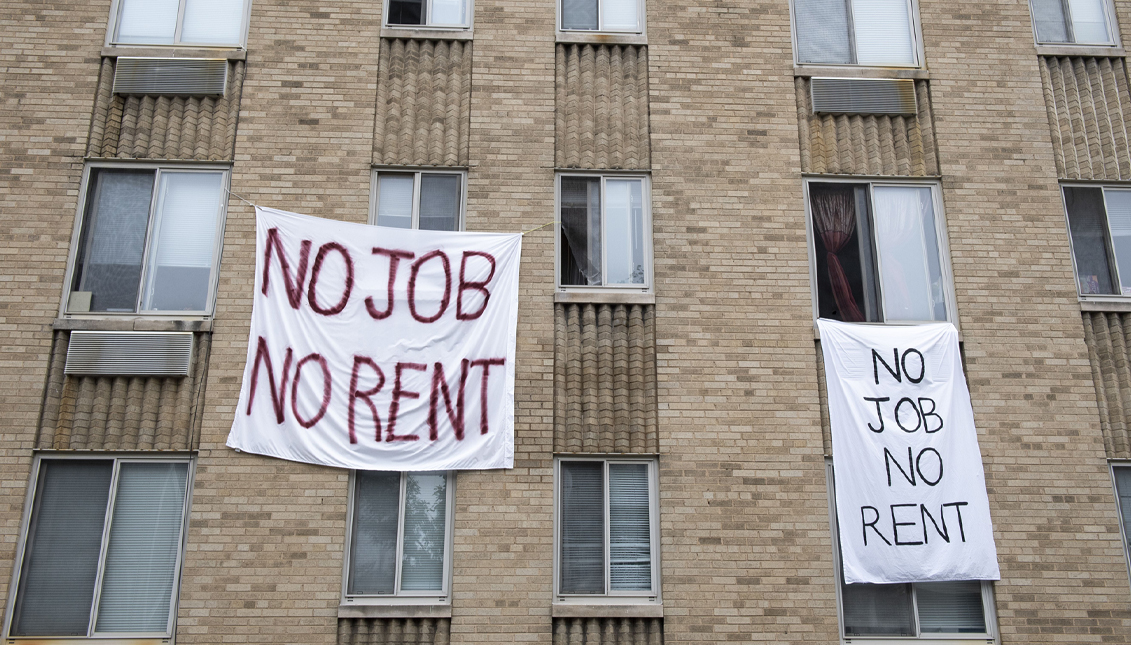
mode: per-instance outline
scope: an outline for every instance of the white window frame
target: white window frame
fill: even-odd
[[[795,8],[796,0],[790,0],[791,30],[795,65],[802,67],[836,67],[849,69],[862,68],[887,69],[918,69],[924,66],[924,51],[918,0],[906,0],[909,7],[908,13],[910,24],[909,31],[912,42],[912,51],[915,57],[914,63],[908,65],[886,66],[877,67],[869,64],[847,63],[801,62],[799,54],[799,41]],[[854,57],[856,57],[856,41],[855,28],[851,6],[847,6],[852,0],[845,0],[847,12],[849,30],[848,34],[849,42]]]
[[[173,43],[122,43],[118,41],[118,28],[123,7],[123,0],[112,0],[109,25],[107,30],[105,46],[141,48],[156,47],[175,48],[218,49],[245,49],[249,26],[252,0],[243,0],[242,22],[240,28],[240,40],[236,43],[184,43],[180,41],[183,27],[184,14],[187,0],[179,0],[177,23]]]
[[[936,181],[904,181],[876,180],[864,178],[851,178],[813,176],[805,178],[803,191],[810,272],[811,295],[814,321],[819,317],[819,295],[817,286],[816,233],[814,227],[810,199],[810,184],[868,184],[870,216],[874,228],[869,233],[873,247],[875,246],[874,213],[875,198],[874,192],[875,186],[910,187],[929,187],[932,191],[932,203],[934,210],[935,232],[939,247],[939,261],[942,277],[945,283],[944,296],[947,317],[946,321],[958,327],[958,321],[953,278],[941,186]],[[860,324],[903,325],[927,324],[945,321],[888,321],[884,320]],[[882,298],[883,289],[881,265],[882,261],[877,253],[875,270]]]
[[[1108,30],[1109,41],[1101,43],[1081,43],[1074,40],[1065,42],[1051,41],[1041,41],[1038,32],[1035,17],[1035,10],[1031,0],[1029,0],[1029,5],[1034,42],[1039,46],[1048,47],[1117,48],[1121,43],[1118,22],[1111,0],[1100,0]],[[1066,33],[1072,33],[1070,9],[1067,2],[1062,2]]]
[[[404,518],[407,475],[412,474],[406,471],[399,472],[400,479],[396,555],[396,568],[394,578],[394,594],[357,595],[348,594],[350,570],[350,555],[352,551],[353,529],[356,512],[357,470],[351,470],[349,479],[348,510],[340,601],[342,606],[409,605],[451,605],[451,591],[456,471],[446,471],[445,530],[443,589],[439,594],[433,591],[400,591],[404,536]]]
[[[554,469],[553,604],[610,605],[633,604],[661,605],[659,511],[658,462],[655,457],[625,457],[617,456],[597,457],[571,456],[555,456]],[[560,538],[561,522],[561,502],[560,487],[562,479],[560,470],[562,462],[594,462],[603,464],[604,558],[604,594],[560,594],[561,542]],[[651,577],[652,588],[649,592],[635,591],[612,591],[610,585],[609,464],[638,464],[648,465]]]
[[[19,539],[15,556],[3,631],[5,638],[10,641],[30,640],[38,642],[56,638],[79,639],[109,639],[117,643],[140,639],[147,642],[151,639],[162,639],[170,641],[174,639],[182,571],[185,558],[195,472],[195,457],[185,454],[173,454],[159,457],[149,453],[122,454],[118,453],[50,454],[37,453],[33,460],[30,479],[26,495]],[[38,487],[41,464],[45,460],[114,461],[103,531],[87,635],[83,637],[23,636],[10,635],[34,504]],[[187,463],[186,488],[177,561],[175,566],[167,628],[165,632],[94,633],[103,580],[105,564],[122,463]]]
[[[555,260],[554,265],[556,290],[560,292],[595,293],[625,292],[630,293],[651,293],[653,288],[653,230],[651,206],[651,192],[650,175],[642,173],[588,172],[579,171],[575,172],[558,172],[555,178]],[[607,180],[631,179],[642,180],[642,201],[644,224],[643,246],[644,260],[644,284],[565,285],[561,284],[561,254],[564,250],[561,238],[562,234],[560,218],[561,210],[561,181],[563,177],[599,178],[601,182],[601,235],[602,247],[601,268],[602,276],[606,275],[607,246],[605,242],[607,238],[605,229],[607,220],[605,211],[607,204],[605,187]]]
[[[1064,191],[1065,188],[1086,188],[1101,189],[1104,194],[1105,251],[1108,257],[1110,268],[1114,273],[1111,277],[1120,282],[1115,288],[1122,290],[1122,280],[1114,253],[1110,224],[1107,211],[1106,195],[1107,191],[1131,192],[1131,184],[1122,184],[1075,182],[1062,182],[1059,186],[1061,202],[1072,260],[1072,267],[1073,279],[1077,289],[1078,299],[1083,302],[1131,302],[1131,295],[1115,294],[1086,294],[1082,292],[1077,265],[1075,244],[1072,236],[1070,218]],[[1131,288],[1131,275],[1127,283]]]
[[[406,31],[421,30],[442,32],[444,31],[463,32],[472,30],[474,13],[474,0],[465,0],[465,24],[423,24],[419,25],[403,24],[391,24],[388,17],[391,3],[386,0],[383,7],[382,24],[385,29]],[[433,0],[423,0],[426,6],[426,17],[431,17]]]
[[[95,162],[86,164],[83,171],[75,221],[68,258],[63,294],[59,312],[60,317],[78,318],[150,318],[201,319],[210,317],[214,310],[226,223],[231,174],[231,165],[203,164],[180,164]],[[128,170],[133,171],[154,170],[154,185],[149,214],[138,293],[133,312],[69,311],[68,306],[73,284],[78,250],[82,242],[82,236],[91,185],[90,178],[94,169]],[[154,222],[160,197],[160,182],[162,172],[222,172],[219,220],[213,251],[213,264],[205,309],[198,311],[167,311],[161,310],[141,311],[141,303],[144,297],[145,285],[150,274],[148,265],[155,232]]]
[[[973,641],[992,643],[998,643],[996,610],[994,606],[993,585],[990,581],[981,581],[981,591],[984,619],[987,631],[983,633],[923,633],[919,631],[919,621],[916,590],[914,583],[908,583],[912,588],[912,620],[918,636],[886,636],[882,635],[850,636],[845,634],[843,600],[843,571],[841,561],[841,552],[835,502],[835,486],[833,458],[825,458],[825,467],[828,508],[833,547],[834,583],[836,588],[838,631],[841,644],[856,643],[873,643],[887,645],[922,645],[925,641],[935,645],[968,645]]]
[[[1119,519],[1121,532],[1120,536],[1128,570],[1129,581],[1131,581],[1131,545],[1128,538],[1131,538],[1131,516],[1124,515],[1122,505],[1119,500],[1119,490],[1115,474],[1116,469],[1122,469],[1131,470],[1131,460],[1109,460],[1109,468],[1115,500],[1117,515]]]
[[[458,220],[458,231],[465,231],[467,184],[467,172],[463,170],[439,169],[424,169],[389,167],[382,167],[372,169],[371,181],[369,215],[368,224],[377,225],[379,201],[379,174],[412,175],[414,183],[413,187],[411,229],[415,230],[419,229],[420,202],[422,182],[421,176],[427,174],[441,174],[458,176],[460,180],[460,210]]]
[[[606,28],[603,23],[603,4],[606,0],[598,0],[598,29],[568,29],[563,27],[564,19],[563,13],[564,9],[562,0],[557,0],[557,32],[559,39],[569,40],[571,37],[592,34],[635,35],[644,35],[646,31],[646,18],[645,14],[646,0],[636,0],[638,23],[636,29],[627,30]]]

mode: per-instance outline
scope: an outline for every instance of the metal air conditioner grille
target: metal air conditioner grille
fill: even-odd
[[[116,62],[112,91],[117,94],[140,95],[224,95],[227,82],[228,64],[225,59],[153,58],[119,57]]]
[[[74,331],[70,335],[65,366],[65,374],[88,375],[133,375],[188,376],[190,367],[193,345],[193,334],[189,332],[116,332]]]
[[[917,114],[917,106],[914,81],[905,79],[859,79],[837,78],[811,78],[811,99],[814,113],[891,114]]]

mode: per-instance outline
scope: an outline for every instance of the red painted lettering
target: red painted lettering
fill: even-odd
[[[273,252],[277,254],[286,289],[288,300],[293,309],[299,309],[307,268],[311,244],[311,240],[303,240],[300,246],[299,260],[293,281],[290,272],[290,266],[276,227],[268,230],[261,283],[262,281],[262,294],[266,296],[268,292],[270,269]]]
[[[381,422],[375,405],[370,398],[382,389],[386,379],[382,371],[370,357],[355,355],[351,377],[348,410],[348,431],[350,444],[357,444],[355,418],[355,402],[360,399],[368,406],[372,416],[375,428],[375,440],[381,442]],[[360,369],[363,364],[370,367],[376,375],[378,380],[375,386],[366,390],[358,389],[360,377]]]
[[[496,270],[496,262],[494,257],[488,253],[477,251],[464,251],[462,256],[457,294],[457,319],[463,321],[478,319],[485,311],[491,294],[486,288],[493,278]],[[478,281],[470,281],[466,279],[467,260],[471,255],[485,258],[490,263],[490,269],[486,278]],[[463,312],[463,293],[468,290],[474,290],[480,292],[483,297],[482,303],[477,311],[467,313]]]
[[[420,398],[418,392],[407,391],[402,388],[402,370],[426,371],[427,367],[425,364],[398,362],[395,367],[395,373],[394,386],[392,394],[392,400],[389,411],[389,419],[386,434],[386,442],[401,441],[418,441],[420,436],[413,434],[398,436],[394,433],[397,420],[401,398],[412,399]]]
[[[352,259],[349,253],[342,245],[335,242],[331,242],[321,246],[316,256],[311,274],[308,292],[308,300],[311,308],[317,313],[328,316],[340,313],[345,307],[351,294],[354,281],[354,269]],[[337,251],[344,260],[346,272],[341,298],[337,304],[329,308],[324,308],[318,303],[316,295],[316,287],[326,254],[331,251]]]
[[[481,434],[488,434],[488,394],[489,372],[490,366],[501,366],[505,365],[505,358],[491,358],[489,359],[479,359],[470,361],[471,367],[480,366],[483,368],[481,384],[480,401],[481,411],[480,428]]]
[[[316,424],[326,413],[330,403],[331,393],[331,377],[327,362],[320,354],[312,353],[302,358],[296,366],[296,371],[292,386],[292,411],[298,423],[305,428],[309,428]],[[316,414],[310,419],[304,419],[297,408],[297,397],[303,366],[309,361],[316,361],[320,365],[324,382],[321,406]]]
[[[366,308],[370,316],[377,320],[385,319],[391,315],[394,307],[394,289],[397,270],[400,260],[407,260],[416,257],[413,252],[386,249],[374,246],[371,252],[375,255],[385,255],[390,258],[389,277],[387,291],[387,308],[383,311],[377,311],[372,297],[366,297],[365,302]]]
[[[408,284],[408,302],[411,314],[418,321],[424,323],[434,322],[442,316],[449,304],[452,278],[450,262],[447,256],[440,250],[435,250],[422,256],[413,263]],[[417,277],[422,266],[430,260],[436,257],[440,258],[445,276],[445,286],[439,309],[433,316],[423,317],[417,311],[415,301],[415,290]]]
[[[280,383],[276,386],[271,359],[265,339],[261,335],[258,339],[257,351],[251,375],[251,381],[246,414],[250,417],[258,382],[260,365],[261,361],[265,363],[271,392],[272,401],[277,422],[280,424],[284,422],[286,390],[289,372],[293,356],[292,348],[287,347]]]
[[[461,362],[461,372],[454,410],[452,406],[450,392],[441,362],[434,363],[434,368],[430,398],[428,422],[430,430],[430,439],[434,441],[438,438],[438,398],[442,396],[447,415],[452,426],[457,440],[463,441],[464,433],[464,414],[465,388],[470,366],[470,361],[464,358]]]

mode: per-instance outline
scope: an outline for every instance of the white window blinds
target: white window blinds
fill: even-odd
[[[609,547],[610,587],[612,591],[649,591],[651,587],[651,545],[648,465],[644,463],[632,464],[609,464]]]
[[[798,62],[814,64],[850,64],[884,66],[916,66],[918,62],[910,4],[908,0],[794,0],[794,27]]]
[[[899,65],[910,66],[915,64],[914,44],[912,39],[908,0],[852,0],[856,45],[857,63],[861,65]]]
[[[119,18],[117,42],[125,44],[174,44],[179,8],[179,0],[121,0],[121,7]]]
[[[237,45],[241,42],[244,9],[243,3],[231,0],[186,0],[185,3],[181,42],[206,45]]]
[[[412,227],[412,214],[414,179],[412,174],[387,174],[383,173],[378,176],[377,218],[376,225],[382,226],[407,229]]]

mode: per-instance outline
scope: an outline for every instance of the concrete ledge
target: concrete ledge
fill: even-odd
[[[1043,56],[1070,56],[1093,57],[1123,57],[1125,53],[1124,47],[1114,46],[1065,44],[1063,45],[1036,45],[1037,54]]]
[[[233,48],[200,48],[178,47],[142,46],[104,46],[101,51],[101,57],[144,57],[167,58],[192,58],[213,59],[246,60],[247,53],[245,49]]]
[[[556,36],[556,42],[564,44],[595,44],[618,45],[647,45],[647,34],[618,33],[575,31],[557,31]]]
[[[658,603],[622,604],[582,604],[554,603],[552,607],[552,618],[599,618],[603,617],[616,618],[663,618],[663,605]]]
[[[440,40],[452,40],[469,41],[473,40],[473,29],[439,29],[393,27],[383,27],[380,34],[382,38],[399,39]]]
[[[844,66],[794,65],[794,77],[823,77],[846,78],[883,78],[906,79],[929,79],[929,73],[926,69],[916,68],[894,68],[878,67]]]
[[[210,332],[212,328],[212,320],[165,319],[111,318],[72,318],[55,318],[52,327],[57,330],[88,331],[155,331]]]
[[[601,292],[583,291],[556,291],[554,297],[554,303],[608,304],[655,304],[655,293],[623,292],[610,290]]]
[[[1112,312],[1116,313],[1131,312],[1131,300],[1080,300],[1081,312]]]
[[[450,604],[444,605],[428,605],[392,604],[370,605],[344,604],[339,606],[337,618],[450,618],[452,614]]]

